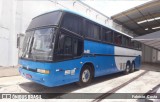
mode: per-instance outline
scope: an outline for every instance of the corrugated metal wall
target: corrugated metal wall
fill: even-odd
[[[158,51],[148,46],[144,45],[142,45],[142,62],[147,62],[151,63],[151,62],[156,63],[160,62],[158,60]]]

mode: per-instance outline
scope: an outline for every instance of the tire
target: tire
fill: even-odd
[[[78,86],[82,86],[80,87],[86,86],[91,83],[91,82],[93,78],[93,74],[92,67],[89,65],[85,65],[82,69],[80,73],[80,75],[79,82],[77,82]]]
[[[132,63],[131,67],[130,72],[134,72],[135,70],[135,63]]]
[[[130,63],[127,63],[126,66],[125,71],[124,69],[124,74],[128,74],[130,71]]]

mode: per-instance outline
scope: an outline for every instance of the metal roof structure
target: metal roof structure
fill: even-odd
[[[141,36],[133,38],[132,40],[135,40],[149,46],[158,50],[160,50],[160,31],[157,31],[155,32]]]
[[[147,34],[160,30],[160,0],[155,0],[148,2],[144,4],[133,8],[128,10],[115,15],[110,18],[117,23],[122,25],[128,29],[132,31],[137,35],[140,36],[146,34]]]

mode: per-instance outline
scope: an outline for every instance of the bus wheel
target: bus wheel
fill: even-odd
[[[130,72],[134,72],[135,70],[135,64],[133,62],[131,66]]]
[[[126,66],[125,71],[124,69],[124,74],[128,74],[130,71],[130,63],[127,63]]]
[[[90,83],[91,83],[92,78],[93,74],[92,76],[92,72],[91,68],[92,70],[91,66],[87,65],[85,65],[82,70],[80,74],[80,78],[78,83],[76,83],[80,86],[85,86],[89,84]]]

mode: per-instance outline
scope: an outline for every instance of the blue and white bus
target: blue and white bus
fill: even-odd
[[[22,55],[19,59],[20,68],[19,69],[20,74],[24,77],[35,82],[49,87],[58,86],[75,82],[81,86],[86,86],[91,82],[93,78],[100,76],[119,72],[123,72],[126,74],[140,68],[141,62],[141,53],[140,49],[141,47],[138,42],[132,42],[131,39],[132,37],[121,32],[117,31],[105,26],[77,13],[71,11],[65,10],[57,10],[50,12],[46,13],[33,18],[27,30],[26,29],[26,34],[23,45]]]

